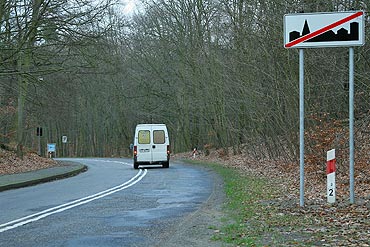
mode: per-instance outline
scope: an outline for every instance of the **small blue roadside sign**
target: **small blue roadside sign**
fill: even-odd
[[[47,152],[56,152],[56,144],[54,143],[51,143],[47,144]]]

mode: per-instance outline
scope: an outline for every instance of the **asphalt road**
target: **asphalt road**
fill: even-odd
[[[77,176],[29,187],[1,192],[0,197],[0,246],[75,246],[159,246],[171,237],[171,232],[190,215],[201,208],[214,192],[214,174],[210,171],[193,166],[176,163],[171,163],[169,169],[153,168],[134,170],[130,159],[68,159],[88,165],[88,171]]]

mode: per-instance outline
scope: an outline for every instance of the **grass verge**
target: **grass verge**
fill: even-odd
[[[235,169],[225,167],[219,164],[194,161],[187,161],[188,163],[206,165],[221,175],[224,181],[225,190],[227,198],[224,209],[227,216],[223,220],[221,228],[215,230],[216,234],[213,236],[213,240],[221,241],[228,245],[237,246],[302,246],[301,243],[308,238],[305,234],[298,230],[307,224],[307,220],[301,217],[289,214],[280,213],[277,201],[278,196],[281,192],[276,181],[272,181],[262,178],[246,175]],[[210,225],[210,229],[215,229],[216,227]]]

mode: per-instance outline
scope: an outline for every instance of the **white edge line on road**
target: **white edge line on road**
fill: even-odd
[[[57,213],[73,208],[104,197],[128,188],[134,185],[143,179],[147,173],[147,169],[140,169],[138,173],[132,178],[128,181],[122,184],[90,196],[85,197],[77,200],[51,208],[37,213],[8,222],[0,225],[0,233],[12,229],[22,226],[29,223],[34,222],[51,215]],[[114,161],[114,163],[124,163],[122,162],[118,162]],[[97,161],[102,161],[101,159]],[[106,162],[108,161],[103,161]]]

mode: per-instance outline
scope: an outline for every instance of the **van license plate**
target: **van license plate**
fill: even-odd
[[[139,149],[139,151],[142,153],[151,151],[148,149]]]

